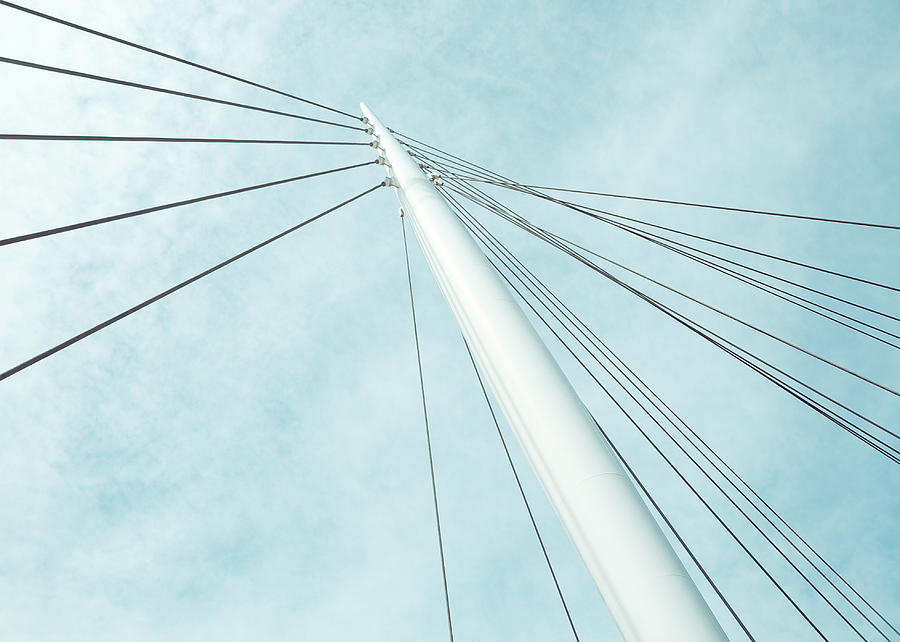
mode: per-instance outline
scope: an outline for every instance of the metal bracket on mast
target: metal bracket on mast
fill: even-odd
[[[411,150],[406,149],[363,103],[361,109],[391,168],[386,183],[396,188],[398,199],[431,269],[487,381],[559,517],[597,585],[620,631],[628,642],[728,642],[724,632],[575,391],[502,280],[435,186],[443,181],[434,171],[426,176]]]

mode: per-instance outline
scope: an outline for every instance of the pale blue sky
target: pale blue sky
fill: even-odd
[[[0,638],[6,640],[445,640],[446,634],[396,199],[383,189],[0,384]],[[365,100],[387,125],[523,181],[758,207],[839,218],[897,222],[900,95],[899,7],[894,3],[330,3],[77,0],[30,2],[30,6],[348,110]],[[872,602],[900,620],[898,469],[747,370],[565,257],[492,220],[490,225]],[[4,369],[381,180],[375,166],[5,248],[0,251],[0,363]],[[571,639],[453,321],[416,248],[412,253],[455,626],[459,641]],[[0,237],[373,158],[369,148],[215,147],[2,142],[0,157]],[[0,128],[2,132],[364,139],[332,128],[1,65]],[[561,209],[510,196],[521,213],[895,387],[900,384],[897,353],[733,285]],[[563,352],[552,347],[575,385],[633,462],[759,640],[807,640],[812,633]],[[598,201],[599,205],[896,285],[898,233]],[[0,54],[320,116],[325,112],[1,8]],[[534,509],[583,640],[619,639],[598,593],[516,448]],[[678,303],[683,308],[881,421],[896,425],[900,403],[782,347]],[[781,267],[782,273],[899,314],[898,296]],[[762,554],[836,641],[852,637],[773,556]],[[711,599],[729,634],[737,630]]]

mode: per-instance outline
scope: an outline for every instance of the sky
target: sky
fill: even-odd
[[[0,383],[0,640],[446,640],[447,635],[397,200],[383,188]],[[891,2],[431,3],[301,2],[37,1],[28,6],[355,113],[364,100],[387,125],[520,181],[896,224],[900,174],[900,7]],[[730,358],[567,257],[480,211],[478,215],[865,596],[893,621],[900,621],[898,469]],[[372,166],[10,246],[0,252],[0,368],[13,365],[382,180],[383,168]],[[411,256],[455,635],[460,641],[573,639],[451,315],[415,244]],[[375,158],[371,148],[3,142],[0,155],[0,238]],[[2,133],[28,133],[367,140],[348,130],[0,64]],[[523,215],[895,389],[900,388],[900,358],[892,349],[784,305],[562,208],[494,191]],[[644,481],[759,640],[814,640],[815,635],[549,334],[541,330],[574,386]],[[897,286],[898,232],[587,198],[580,201]],[[327,118],[327,112],[0,7],[0,55]],[[900,415],[897,398],[656,289],[650,292],[888,426]],[[512,453],[582,640],[620,640],[604,604],[517,446]],[[849,631],[719,499],[711,500],[833,640],[854,639]],[[751,263],[898,315],[898,294],[759,259]],[[698,583],[729,636],[742,637],[702,578]]]

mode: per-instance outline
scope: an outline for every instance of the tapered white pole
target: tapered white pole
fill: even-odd
[[[501,279],[449,206],[414,160],[365,105],[360,106],[382,150],[399,199],[426,258],[492,390],[562,522],[597,585],[625,640],[647,642],[699,642],[727,640],[726,636],[571,385]]]

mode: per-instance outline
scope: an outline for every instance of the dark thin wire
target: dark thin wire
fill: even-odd
[[[95,219],[4,239],[0,239],[0,246],[26,241],[92,226],[107,223],[163,210],[196,203],[241,193],[296,181],[374,164],[375,160],[324,171],[268,182],[246,187],[175,202]]]
[[[444,551],[436,485],[436,480],[426,399],[422,364],[415,308],[408,247],[406,235],[405,220],[401,215],[401,224],[404,252],[406,263],[410,300],[418,369],[429,463],[435,516],[440,556],[443,585],[447,620],[450,642],[454,640]]]
[[[768,362],[659,302],[620,280],[549,235],[540,228],[519,217],[512,217],[506,219],[557,248],[656,307],[664,313],[726,352],[774,383],[799,400],[894,461],[900,464],[900,457],[885,450],[882,446],[898,453],[898,451],[851,422],[849,427],[844,421],[850,421],[834,413],[816,402],[730,349],[725,344],[747,355],[763,364],[767,367],[795,382],[883,431],[890,432],[886,428]],[[467,195],[465,197],[505,218],[506,214],[489,207]],[[853,430],[859,430],[865,437]]]
[[[625,216],[596,208],[589,208],[576,205],[570,203],[533,190],[528,191],[519,190],[579,212],[590,215],[589,210],[597,211],[616,218],[629,221],[657,229],[718,245],[796,266],[816,271],[865,284],[893,291],[900,292],[900,288],[813,265],[738,245],[710,238],[706,236],[685,232],[677,229],[651,223],[643,220]]]
[[[525,492],[496,415],[468,343],[463,336],[464,344],[483,394],[509,464],[542,552],[573,634],[576,641],[580,640],[571,615],[563,594],[554,569]]]
[[[387,184],[383,182],[367,190],[291,227],[212,267],[120,313],[39,354],[0,374],[1,381],[97,332],[204,277],[224,267],[318,219],[372,192]]]
[[[900,397],[900,394],[892,389],[807,350],[743,320],[650,277],[599,254],[572,241],[564,240],[565,242],[646,280],[721,315],[792,348],[844,372]],[[557,234],[541,229],[547,233],[562,239]],[[885,342],[895,347],[893,343]],[[900,436],[895,434],[896,438]]]
[[[517,218],[521,220],[507,219],[571,256],[637,296],[746,365],[809,407],[893,461],[900,463],[895,449],[844,417],[838,415],[743,356],[734,350],[742,352],[774,371],[782,375],[882,430],[888,430],[879,424],[844,405],[834,399],[750,352],[659,302],[629,285],[557,241],[525,226],[522,222],[529,224],[526,219]],[[489,207],[467,195],[465,197],[484,207]]]
[[[481,223],[469,212],[470,219],[499,245],[516,265],[567,320],[578,328],[580,332],[669,424],[677,430],[691,445],[787,542],[877,631],[888,640],[886,635],[859,608],[768,516],[711,458],[688,437],[687,433],[662,410],[657,402],[666,408],[691,435],[696,439],[770,511],[801,542],[867,606],[886,624],[896,632],[895,627],[870,603],[766,502],[724,459],[666,403],[582,320],[526,266],[518,259]],[[655,423],[660,424],[647,410],[598,359],[579,339],[579,342],[591,355]],[[670,439],[675,440],[665,429],[660,426]],[[553,314],[545,302],[541,303]]]
[[[532,189],[539,189],[601,196],[620,199],[625,199],[660,203],[742,213],[746,213],[824,222],[900,230],[900,226],[881,224],[866,222],[799,215],[762,210],[705,204],[689,202],[600,192],[521,184],[476,164],[449,153],[404,134],[390,130],[396,135],[417,143],[437,152],[463,162],[470,166],[495,176],[505,183],[518,185]],[[472,180],[484,180],[476,178]]]
[[[818,360],[896,396],[900,396],[900,393],[884,385],[801,347],[771,333],[731,315],[719,309],[642,274],[604,257],[571,241],[565,240],[566,243],[588,252],[635,274],[679,295],[750,328],[783,344]],[[524,221],[544,233],[555,237],[562,238],[535,225],[512,212],[511,215]],[[485,199],[490,197],[476,189]],[[452,187],[457,193],[464,194],[464,193]],[[504,208],[509,212],[511,212],[508,208]],[[496,199],[491,199],[496,203]]]
[[[519,275],[512,271],[508,263],[504,262],[505,266],[513,273],[520,282],[553,317],[578,343],[582,348],[586,350],[603,369],[633,401],[663,432],[700,471],[707,479],[759,533],[794,569],[818,594],[860,637],[864,639],[862,635],[858,630],[837,607],[818,588],[812,581],[760,527],[703,467],[701,463],[692,455],[685,448],[659,421],[646,407],[594,353],[556,313],[535,292]],[[838,588],[823,572],[813,565],[816,571],[871,625],[887,640],[887,636]],[[483,231],[504,254],[511,256],[514,261],[521,263],[497,238],[479,223]],[[787,541],[808,563],[812,564],[811,560],[789,540]],[[560,310],[569,323],[575,324],[572,317],[578,318],[569,310],[569,314]],[[585,365],[586,370],[605,391],[610,394]],[[632,420],[635,425],[651,443],[656,448],[649,436]],[[784,537],[784,535],[770,519],[763,515],[772,526]],[[546,285],[538,279],[541,287],[547,289]],[[624,412],[624,408],[616,401],[616,405]],[[748,502],[750,499],[741,493]],[[470,214],[471,220],[476,220]],[[498,258],[503,259],[495,253]],[[527,280],[534,282],[531,278]],[[590,341],[586,334],[584,336]]]
[[[900,322],[900,318],[805,285],[795,281],[781,277],[766,271],[749,266],[663,236],[658,235],[614,221],[604,221],[608,223],[629,231],[635,232],[639,231],[647,235],[666,240],[671,243],[720,260],[742,268],[794,286],[889,319]],[[515,182],[497,173],[455,156],[426,144],[419,143],[434,150],[439,156],[456,158],[458,162],[451,160],[443,160],[442,162],[461,167],[468,171],[474,171],[459,163],[464,163],[486,173],[497,177],[504,184],[514,185]],[[427,161],[434,162],[424,151],[415,146],[408,143],[403,143],[415,151],[414,155]],[[586,206],[580,206],[585,209],[605,213],[605,210],[600,210]],[[463,176],[451,171],[451,173],[464,180],[470,177]],[[572,205],[576,205],[565,201],[559,201]]]
[[[528,184],[521,184],[525,188],[562,192],[566,192],[615,198],[701,208],[731,212],[763,215],[813,221],[897,230],[900,230],[900,226],[867,222],[818,217],[751,209],[697,203],[663,199],[572,189],[532,185]],[[468,179],[498,185],[498,182],[472,177]]]
[[[190,138],[168,137],[138,137],[83,135],[48,135],[26,134],[0,134],[0,140],[39,141],[74,141],[97,142],[129,142],[202,143],[260,144],[313,145],[344,146],[370,146],[368,142],[322,141],[289,140],[281,139],[242,139],[220,138]]]
[[[733,609],[703,566],[701,564],[685,541],[679,533],[628,462],[592,413],[589,413],[593,422],[617,457],[644,495],[650,502],[657,513],[689,556],[724,604],[749,640],[755,642],[755,639],[744,623]]]
[[[494,185],[532,195],[593,217],[598,218],[588,211],[599,212],[615,218],[624,220],[688,237],[774,260],[881,288],[900,292],[900,288],[835,271],[742,246],[683,231],[673,228],[652,223],[642,220],[587,206],[573,204],[567,201],[556,198],[527,187],[509,179],[504,179],[503,185],[494,181]]]
[[[336,113],[358,120],[362,119],[347,112],[316,102],[258,83],[179,57],[130,41],[96,30],[4,0],[0,0],[0,4],[8,7],[94,35],[171,60],[249,85]]]
[[[836,570],[821,557],[806,541],[788,524],[785,521],[779,514],[754,491],[735,471],[728,466],[726,462],[722,461],[721,459],[715,452],[715,451],[710,448],[708,444],[699,437],[699,435],[696,435],[692,429],[686,424],[685,423],[686,428],[694,434],[704,445],[705,446],[724,464],[741,482],[741,483],[745,485],[748,489],[752,493],[779,519],[792,533],[797,536],[799,540],[816,555],[826,566],[840,578],[842,582],[850,588],[853,592],[855,594],[868,606],[872,609],[872,611],[876,613],[878,616],[880,618],[890,627],[895,631],[896,631],[896,628],[887,621],[877,610],[850,585]],[[684,423],[682,419],[673,411],[660,399],[660,402],[667,407],[672,414],[682,423]],[[484,207],[488,207],[483,204],[485,203],[480,203],[479,201],[473,201],[475,202],[478,204],[479,204]],[[651,391],[653,390],[648,388],[648,389],[654,396],[658,398],[658,395],[657,395]],[[620,361],[622,361],[613,353],[612,353],[614,357]],[[782,372],[782,374],[786,374],[776,368],[772,368],[779,372]],[[867,618],[866,618],[868,622],[874,626],[876,626]],[[887,315],[883,315],[883,313],[879,313],[878,311],[873,311],[879,314],[882,314],[882,316],[889,316]],[[838,403],[837,405],[839,405],[844,408],[847,409],[846,407],[841,404]],[[859,414],[854,412],[854,414],[856,414],[862,418],[865,419],[865,418],[860,415]],[[826,396],[830,401],[834,402],[835,401]],[[447,197],[453,199],[451,198],[453,197],[448,194],[445,195],[449,196]],[[646,385],[642,380],[641,382],[645,387]],[[740,359],[739,355],[735,355],[737,354],[733,355],[737,357]],[[622,365],[626,367],[627,369],[627,365],[623,363]],[[701,454],[703,454],[702,451],[698,449],[698,452],[701,452]],[[753,365],[748,363],[751,367],[755,367]],[[660,411],[663,416],[665,416],[665,413],[663,413]],[[490,170],[484,170],[492,173]],[[655,406],[658,410],[658,408],[654,403],[654,408]],[[852,305],[856,305],[857,304],[849,303]],[[863,307],[858,305],[855,307]],[[723,345],[719,347],[723,347],[723,349],[725,349]],[[731,483],[731,479],[727,480]],[[754,507],[758,509],[759,508],[754,505]],[[471,197],[468,196],[466,197],[471,199]],[[766,365],[770,365],[771,367],[771,363]],[[629,372],[631,372],[630,368],[629,370],[628,368]],[[636,377],[637,377],[637,375],[633,375]],[[870,420],[866,420],[868,421],[872,422]],[[431,146],[425,145],[429,147]],[[464,159],[460,159],[458,160],[462,160]],[[464,161],[462,162],[466,162],[468,161]],[[829,296],[831,295],[827,295],[825,296]],[[834,298],[836,297],[832,297],[830,298]],[[791,376],[787,375],[785,376],[789,376],[790,377]],[[724,477],[724,473],[722,473],[723,475]],[[854,608],[856,608],[854,604]],[[857,611],[859,610],[857,607]],[[638,380],[640,381],[639,377]],[[761,510],[760,513],[762,514]],[[409,145],[408,142],[407,145]],[[518,221],[517,224],[519,224]],[[594,333],[592,332],[591,332],[592,334]],[[640,390],[639,387],[638,390]],[[853,412],[852,409],[851,412]],[[666,417],[667,419],[669,418],[667,417]],[[672,421],[670,420],[669,420],[670,422]],[[718,467],[717,470],[719,470]],[[878,628],[876,627],[875,627],[876,629]],[[517,221],[512,221],[515,222]],[[583,326],[583,321],[582,324]],[[801,383],[803,382],[798,382]],[[820,573],[821,575],[821,570]],[[846,595],[845,598],[846,600]]]
[[[822,310],[894,338],[900,339],[899,335],[797,294],[716,263],[709,259],[703,258],[692,253],[696,252],[754,272],[759,273],[816,293],[889,318],[896,318],[803,285],[745,265],[669,238],[615,221],[599,218],[605,222],[641,238],[739,281],[849,329],[900,350],[899,345],[826,314]],[[803,303],[807,303],[819,309],[814,309]],[[453,178],[461,178],[455,174]]]
[[[451,186],[450,188],[483,207],[484,207],[520,226],[524,225],[528,227],[532,233],[540,237],[546,236],[546,240],[552,244],[558,244],[560,241],[554,239],[559,239],[567,244],[591,253],[596,254],[596,253],[562,237],[546,230],[534,224],[513,212],[494,199],[488,196],[476,188],[465,186],[468,189],[472,189],[480,195],[494,203],[494,205],[487,204]],[[879,428],[887,432],[891,432],[889,430],[843,405],[831,398],[811,388],[812,390],[852,413],[858,417]],[[597,268],[593,263],[587,262],[585,264],[602,273],[605,272]],[[581,256],[572,254],[573,257],[584,262]],[[561,250],[566,251],[571,254],[568,248],[559,246]],[[685,296],[681,292],[676,290],[675,293]],[[795,379],[793,379],[802,385],[807,385]],[[597,255],[600,258],[607,259],[601,255]],[[505,211],[498,211],[498,207]],[[639,276],[644,276],[639,273],[635,273]],[[537,232],[532,231],[537,229]]]
[[[149,85],[52,66],[12,58],[0,57],[0,62],[10,64],[104,82],[193,99],[266,113],[284,116],[301,120],[361,131],[366,131],[363,128],[282,111],[221,99]]]
[[[874,606],[862,595],[801,535],[735,470],[677,413],[624,362],[615,352],[599,339],[593,331],[581,322],[582,326],[590,332],[606,349],[619,364],[661,405],[698,441],[702,444],[725,469],[729,472],[786,528],[823,564],[879,618],[899,636],[900,631]],[[716,469],[761,515],[771,522],[753,500],[748,498],[721,469],[705,455],[704,451],[691,441],[653,400],[648,398],[649,402],[695,447]],[[633,383],[635,387],[646,399],[647,396],[640,387]],[[872,626],[881,632],[864,614],[863,616]],[[821,570],[817,569],[820,574],[824,576]],[[786,540],[790,540],[782,533]],[[849,603],[849,598],[845,597]]]
[[[651,501],[686,551],[711,585],[719,597],[748,636],[753,639],[749,632],[744,625],[718,587],[699,562],[691,550],[677,532],[662,512],[660,508],[641,484],[642,489]],[[596,379],[587,367],[571,349],[534,306],[526,299],[522,293],[497,266],[492,259],[488,258],[488,260],[520,298],[545,325],[572,355],[588,372],[609,396],[609,392]],[[717,515],[710,506],[706,505],[705,500],[698,495],[699,500],[704,503],[713,515],[716,516],[720,523],[732,536],[735,540],[744,550],[757,564],[775,585],[780,588],[778,583],[759,562],[755,557],[737,537],[730,529]],[[594,418],[595,423],[608,442],[612,447],[612,442]],[[789,595],[783,589],[782,592],[793,605],[799,610],[799,608]],[[502,264],[507,265],[500,256],[494,251],[487,248],[498,258]],[[467,225],[474,235],[479,236],[477,231]],[[683,481],[693,490],[690,484],[683,477]],[[633,470],[628,466],[629,471],[635,476]],[[625,463],[620,453],[618,453],[619,458]]]
[[[796,610],[819,635],[824,640],[828,640],[821,631],[809,617],[742,541],[687,479],[668,457],[652,440],[640,426],[611,393],[599,380],[542,315],[504,275],[506,281],[526,304],[594,380],[607,396],[645,438],[676,474],[713,516],[780,591]],[[494,264],[495,269],[500,269]]]
[[[592,415],[592,419],[599,430],[639,487],[688,555],[750,640],[755,640],[736,612],[721,591],[674,526],[613,443],[607,434]],[[460,203],[444,190],[442,191],[461,215],[464,211],[473,221],[478,222]],[[489,257],[488,259],[500,275],[521,298],[522,294],[497,267]],[[469,226],[465,220],[460,218],[464,225],[477,237],[484,242],[478,231]],[[495,251],[488,249],[509,269],[508,264]],[[524,302],[540,317],[528,301],[523,298]]]
[[[812,561],[795,546],[790,540],[746,494],[739,488],[734,483],[704,451],[696,445],[678,425],[657,405],[657,401],[669,411],[688,432],[712,453],[715,458],[730,472],[783,524],[851,590],[889,626],[896,631],[891,623],[844,579],[842,575],[829,564],[819,553],[782,518],[780,514],[765,501],[718,453],[657,394],[625,362],[568,306],[535,274],[504,245],[476,218],[466,210],[469,220],[491,238],[493,243],[499,246],[507,257],[515,263],[517,267],[540,291],[569,322],[578,327],[580,332],[657,411],[709,462],[765,519],[811,564],[815,567]],[[461,208],[454,198],[448,194],[446,195]],[[655,401],[645,393],[641,386],[648,391]],[[820,574],[831,583],[822,571],[817,568]],[[872,626],[878,629],[876,625],[869,621]],[[844,594],[845,599],[850,602],[849,598]],[[639,387],[635,381],[641,383]],[[612,357],[607,356],[607,351]],[[840,588],[834,587],[840,592]],[[596,356],[591,353],[596,360]]]

